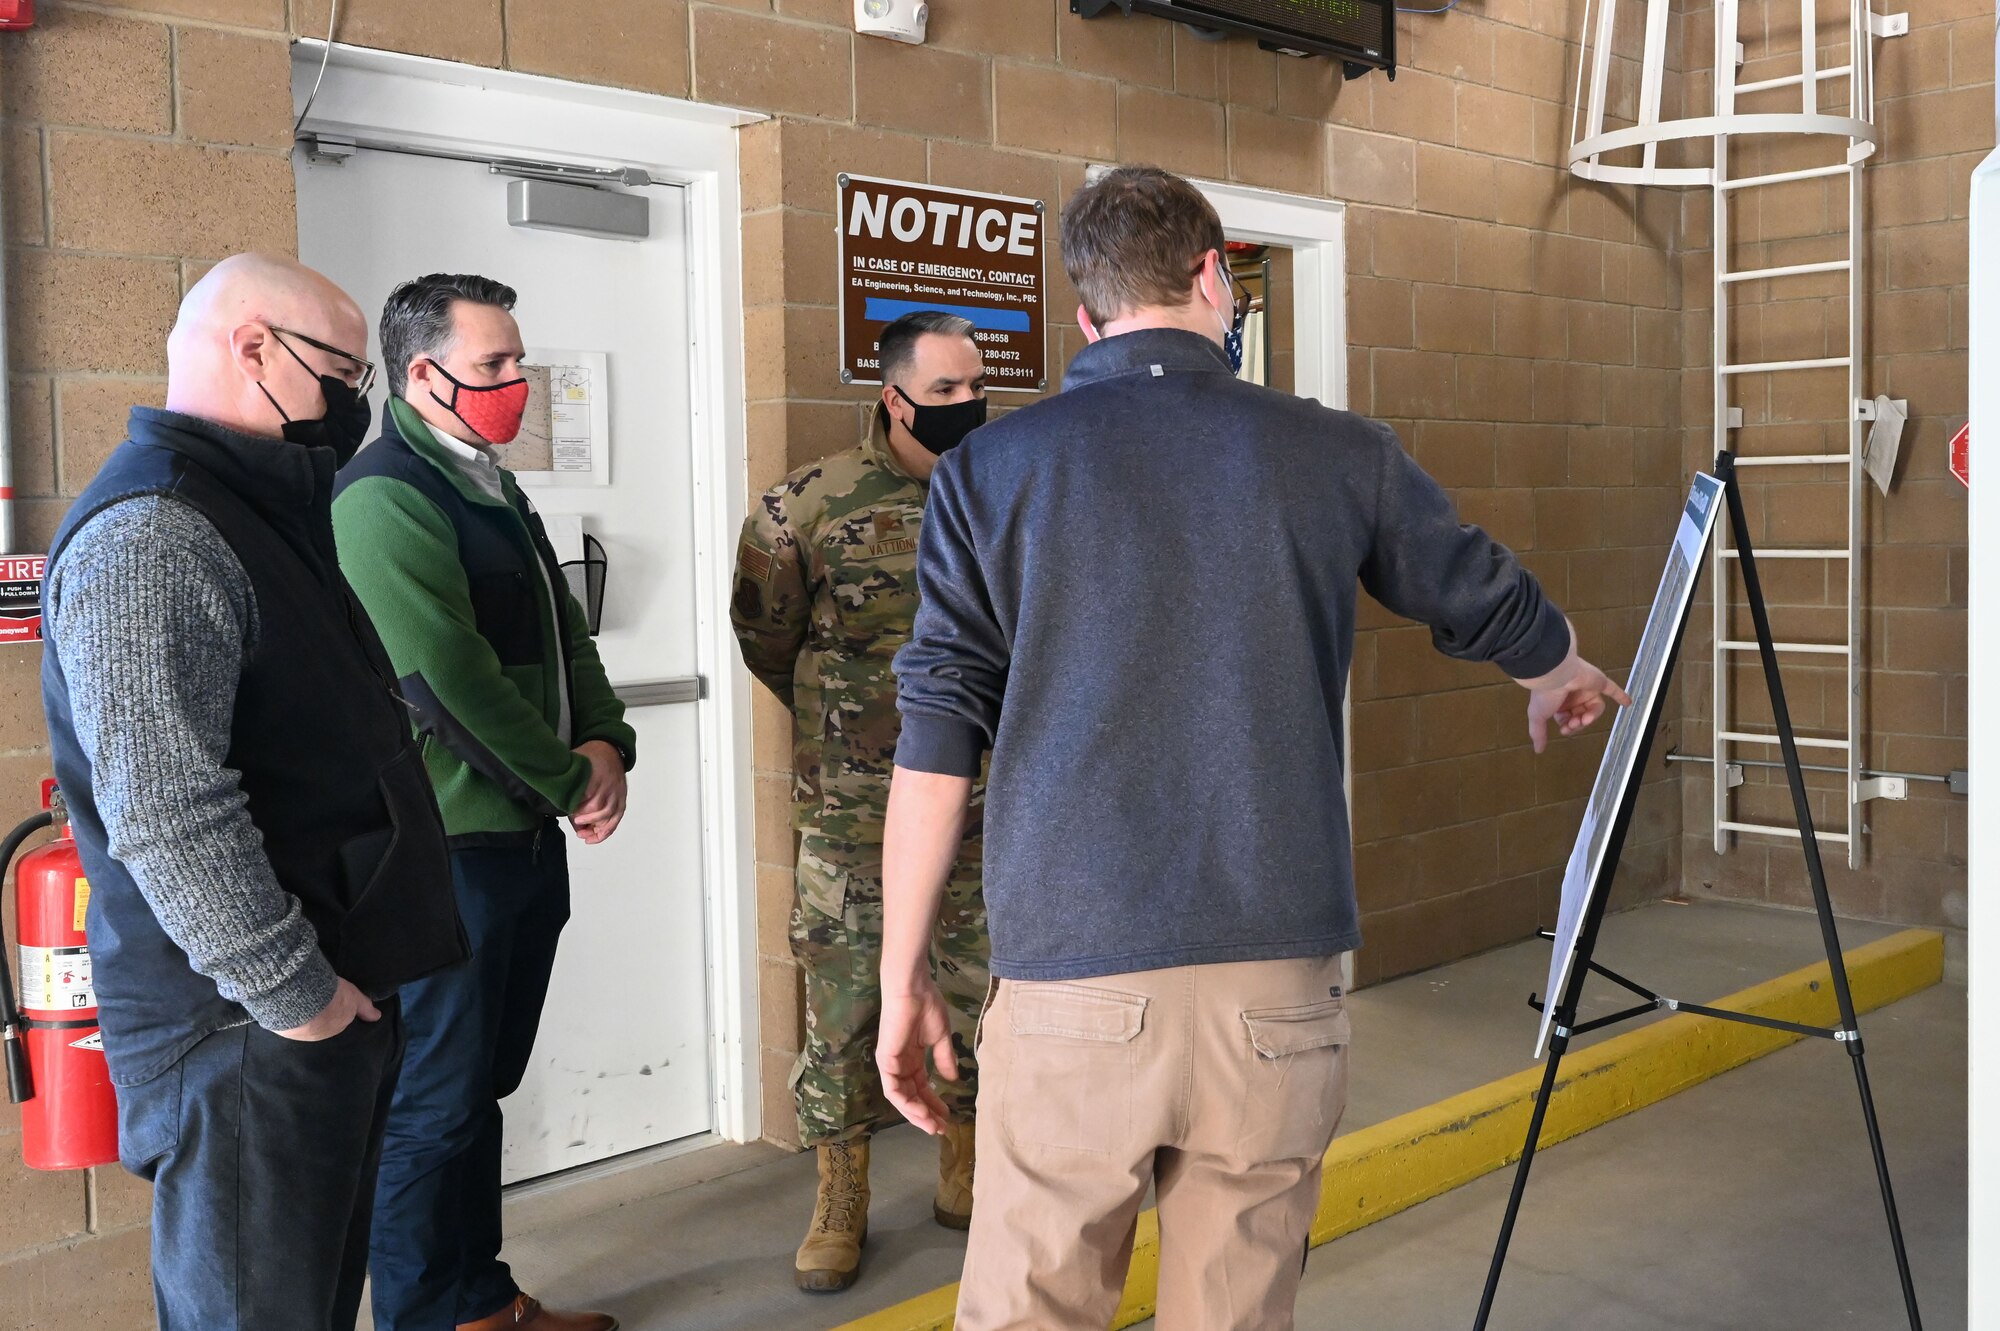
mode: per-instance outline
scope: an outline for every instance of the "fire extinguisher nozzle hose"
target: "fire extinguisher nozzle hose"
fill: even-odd
[[[32,1098],[34,1092],[25,1043],[20,1037],[21,1019],[10,970],[5,960],[4,921],[0,921],[0,1038],[0,1050],[4,1050],[10,1103],[18,1104]],[[18,824],[0,843],[0,878],[11,871],[13,862],[21,847],[35,832],[52,825],[53,815],[44,810]]]
[[[4,1052],[9,1103],[22,1104],[34,1096],[33,1081],[25,1043],[19,1038],[18,1028],[10,1023],[0,1034],[5,1036],[0,1041],[0,1047]]]

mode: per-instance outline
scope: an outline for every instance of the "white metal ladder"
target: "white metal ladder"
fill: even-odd
[[[1744,50],[1738,40],[1739,0],[1717,0],[1715,34],[1715,133],[1712,190],[1714,448],[1735,452],[1737,467],[1845,467],[1848,501],[1844,547],[1762,547],[1758,560],[1805,560],[1845,568],[1845,633],[1843,641],[1777,641],[1780,655],[1841,658],[1845,672],[1845,721],[1839,736],[1798,736],[1799,747],[1829,753],[1844,768],[1848,810],[1844,830],[1815,830],[1818,840],[1846,845],[1849,866],[1860,867],[1866,800],[1900,793],[1900,783],[1864,778],[1861,706],[1863,631],[1860,596],[1864,571],[1864,427],[1876,411],[1863,386],[1865,284],[1862,173],[1866,153],[1826,166],[1731,178],[1729,153],[1738,95],[1799,87],[1803,117],[1819,117],[1819,85],[1828,80],[1847,79],[1851,117],[1873,119],[1873,38],[1907,30],[1907,16],[1877,17],[1866,3],[1853,6],[1848,64],[1819,69],[1814,0],[1801,0],[1801,70],[1795,74],[1747,83],[1736,81]],[[1846,258],[1732,271],[1728,201],[1732,192],[1836,175],[1846,179]],[[1847,277],[1847,355],[1734,364],[1728,360],[1733,294],[1743,284],[1841,271]],[[1739,584],[1735,567],[1738,555],[1725,528],[1718,531],[1713,550],[1712,726],[1713,830],[1715,851],[1726,854],[1733,834],[1799,839],[1796,827],[1734,818],[1732,790],[1743,782],[1742,767],[1731,759],[1741,750],[1775,750],[1776,732],[1746,727],[1732,716],[1731,662],[1758,651],[1756,641],[1733,638],[1729,632]],[[1731,431],[1743,429],[1743,409],[1733,404],[1733,381],[1741,377],[1837,368],[1846,369],[1847,452],[1750,455],[1740,451]]]

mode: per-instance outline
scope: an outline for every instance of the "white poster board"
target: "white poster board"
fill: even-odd
[[[500,461],[524,486],[605,486],[610,485],[608,364],[604,352],[529,348],[521,370],[531,386],[529,399],[517,439],[496,449]]]
[[[1723,483],[1707,474],[1698,474],[1683,513],[1626,687],[1633,704],[1618,711],[1566,870],[1535,1057],[1545,1054],[1554,1015],[1575,964],[1579,936],[1604,860],[1608,840],[1627,791],[1638,776],[1635,770],[1641,739],[1656,722],[1670,657],[1692,601],[1700,563],[1723,507]]]

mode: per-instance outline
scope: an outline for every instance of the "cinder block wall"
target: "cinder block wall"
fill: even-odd
[[[911,49],[851,34],[849,0],[349,0],[341,41],[762,109],[777,118],[743,133],[750,478],[756,488],[858,436],[865,397],[835,380],[833,177],[838,169],[1061,200],[1093,160],[1151,160],[1188,173],[1349,201],[1350,404],[1387,418],[1475,519],[1521,550],[1574,615],[1593,656],[1615,669],[1630,660],[1676,495],[1684,483],[1681,211],[1671,194],[1574,186],[1560,168],[1581,0],[1479,0],[1443,18],[1402,17],[1403,73],[1341,85],[1327,61],[1286,61],[1239,40],[1211,45],[1157,19],[1080,23],[1060,0],[935,0],[931,44]],[[178,296],[209,262],[245,245],[293,248],[288,37],[325,34],[327,0],[45,0],[37,30],[0,36],[0,163],[5,170],[16,420],[27,543],[38,546],[120,433],[124,408],[162,393],[162,340]],[[1431,655],[1425,633],[1371,610],[1356,655],[1355,807],[1371,980],[1522,937],[1551,917],[1555,886],[1602,741],[1569,741],[1540,761],[1526,753],[1518,689]],[[0,1326],[149,1326],[143,1191],[113,1168],[89,1178],[32,1174],[0,1158]],[[791,1115],[784,1080],[798,1043],[796,984],[782,929],[790,894],[786,719],[767,704],[758,713],[758,846],[768,1130],[782,1141]],[[35,652],[1,655],[0,776],[24,808],[47,761],[34,692]],[[1654,772],[1623,882],[1640,896],[1681,883],[1680,781]],[[1078,348],[1069,293],[1051,256],[1052,360]]]
[[[1865,175],[1864,394],[1907,398],[1911,414],[1893,492],[1866,491],[1866,570],[1862,591],[1864,763],[1871,768],[1941,775],[1966,766],[1966,492],[1947,472],[1947,442],[1967,415],[1968,208],[1970,172],[1994,146],[1994,15],[1991,0],[1932,0],[1907,6],[1913,31],[1877,46],[1877,117],[1884,138]],[[1966,926],[1966,800],[1933,783],[1911,783],[1909,800],[1865,804],[1864,867],[1850,871],[1843,846],[1827,846],[1830,889],[1839,912],[1856,917],[1955,928]],[[1847,183],[1834,177],[1733,193],[1726,270],[1844,259]],[[1728,353],[1734,363],[1847,355],[1849,307],[1844,273],[1743,284]],[[1799,845],[1741,836],[1724,855],[1714,852],[1709,768],[1684,768],[1684,871],[1690,892],[1797,907],[1812,903]],[[1747,454],[1847,451],[1844,368],[1741,378],[1736,391],[1747,422],[1738,447]],[[1845,545],[1847,504],[1844,470],[1791,467],[1749,473],[1746,494],[1753,539],[1775,546]],[[1689,468],[1711,461],[1712,197],[1705,189],[1685,196],[1685,412]],[[1778,639],[1840,642],[1846,633],[1845,570],[1800,560],[1762,566]],[[1845,671],[1793,655],[1782,659],[1789,706],[1801,733],[1840,736],[1846,729]],[[1706,584],[1686,646],[1685,736],[1688,752],[1710,753],[1712,607]],[[1799,70],[1800,9],[1773,5],[1768,27],[1745,20],[1743,82]],[[1785,171],[1836,160],[1825,147],[1793,139],[1738,152],[1735,175]],[[1735,816],[1761,822],[1792,822],[1782,771],[1747,770]],[[1739,722],[1769,727],[1761,667],[1748,654],[1731,671]],[[1688,94],[1706,104],[1712,63],[1712,12],[1690,17]],[[1819,67],[1847,63],[1846,4],[1820,0]],[[1816,825],[1847,830],[1844,779],[1809,773]],[[1796,108],[1795,89],[1739,104],[1749,111]],[[1844,81],[1825,83],[1826,106],[1846,106]],[[1752,637],[1739,589],[1733,639]],[[1842,756],[1807,750],[1806,762],[1838,765]],[[1777,753],[1736,750],[1731,756],[1776,760]]]

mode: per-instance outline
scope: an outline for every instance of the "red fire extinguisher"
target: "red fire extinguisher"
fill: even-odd
[[[112,1163],[118,1159],[117,1104],[103,1048],[85,929],[90,889],[54,783],[44,782],[44,812],[19,824],[0,844],[0,874],[32,833],[54,824],[59,838],[22,858],[17,872],[17,941],[22,981],[18,1002],[4,965],[0,965],[0,1046],[4,1048],[10,1102],[22,1105],[22,1150],[25,1164],[37,1170],[76,1169]]]

